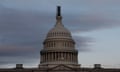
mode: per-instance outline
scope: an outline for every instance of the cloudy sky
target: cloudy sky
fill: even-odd
[[[9,67],[15,67],[15,64],[22,63],[26,67],[37,67],[39,63],[40,57],[39,52],[42,48],[42,43],[47,33],[54,25],[56,21],[55,17],[56,13],[56,6],[60,5],[62,8],[63,23],[72,33],[72,35],[76,42],[76,47],[79,51],[79,57],[78,55],[79,63],[82,64],[82,67],[92,67],[94,63],[95,64],[98,63],[102,64],[103,67],[109,67],[120,68],[120,56],[119,58],[120,52],[120,4],[120,0],[0,0],[0,68]]]

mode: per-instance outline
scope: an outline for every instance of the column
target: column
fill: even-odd
[[[47,60],[49,63],[49,56],[50,58],[49,54],[50,55],[48,51],[47,56]]]
[[[44,52],[42,55],[43,57],[43,62],[44,60]]]
[[[67,52],[67,61],[69,61],[69,52]]]
[[[46,63],[47,61],[47,57],[48,59],[47,55],[48,56],[46,52]]]
[[[46,61],[46,57],[44,52],[44,63]]]
[[[40,52],[40,62],[42,62],[42,54]]]
[[[48,61],[48,51],[47,53],[47,63]]]
[[[71,52],[71,63],[73,58],[72,54]]]
[[[45,51],[45,63],[47,60],[47,55]]]
[[[41,62],[43,62],[43,53],[41,53]]]
[[[73,62],[73,53],[71,53],[71,62]]]
[[[53,51],[53,61],[55,61],[55,53]]]
[[[69,61],[69,52],[67,52],[67,61]]]
[[[66,52],[64,52],[64,61],[66,61]]]
[[[70,53],[70,60],[72,63],[72,53]]]
[[[59,52],[56,53],[57,61],[59,60],[59,55],[58,54]]]
[[[51,52],[51,61],[53,61],[53,52]]]
[[[51,60],[51,52],[49,52],[49,63]]]
[[[54,53],[55,57],[55,62],[56,60],[56,52]]]
[[[61,60],[61,52],[59,52],[59,60]]]
[[[75,63],[76,61],[76,52],[75,54]]]
[[[52,61],[52,53],[50,51],[50,61]]]
[[[56,54],[56,62],[58,60],[57,57],[57,51]]]
[[[74,59],[73,59],[75,63],[75,53],[74,52],[73,57]]]
[[[76,59],[75,57],[76,61],[77,63],[77,53],[75,53],[75,54]]]
[[[74,60],[73,56],[73,52],[72,55],[72,62],[74,61],[73,58]]]
[[[58,60],[60,60],[60,52],[58,52]]]
[[[63,60],[63,52],[61,52],[61,60]]]
[[[73,62],[75,62],[74,59],[75,59],[74,54],[76,53],[73,53]]]
[[[46,55],[46,51],[45,54],[45,63],[46,61],[46,57],[47,59]]]
[[[44,52],[44,61],[46,61],[46,54]]]

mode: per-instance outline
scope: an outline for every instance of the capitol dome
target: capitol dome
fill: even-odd
[[[75,43],[73,39],[72,38],[70,31],[66,28],[64,26],[62,23],[62,17],[60,13],[60,6],[58,6],[57,11],[56,19],[56,23],[54,27],[49,31],[46,37],[46,38],[43,43],[43,48],[40,53],[41,55],[41,59],[40,63],[43,64],[48,64],[52,65],[53,64],[58,64],[56,65],[61,64],[72,64],[70,65],[74,64],[73,65],[78,63],[77,58],[78,52],[75,48]]]
[[[48,38],[62,38],[60,37],[65,38],[70,38],[71,36],[71,35],[70,31],[66,28],[64,26],[61,21],[62,17],[61,16],[57,16],[56,18],[57,20],[56,25],[53,27],[55,28],[53,28],[48,32],[47,37]]]

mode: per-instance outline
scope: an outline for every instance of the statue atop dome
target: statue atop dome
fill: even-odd
[[[57,15],[55,16],[61,16],[61,7],[59,6],[57,6]]]

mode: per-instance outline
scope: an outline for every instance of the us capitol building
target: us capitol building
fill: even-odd
[[[80,67],[80,64],[78,64],[78,50],[75,49],[75,42],[72,37],[71,34],[71,33],[67,28],[66,29],[62,23],[61,9],[59,5],[57,8],[56,21],[56,23],[54,27],[49,31],[46,37],[46,38],[43,43],[43,48],[40,52],[40,65],[39,63],[38,68],[25,68],[24,69],[23,64],[16,64],[16,67],[14,68],[0,68],[0,72],[120,72],[120,69],[116,69],[106,68],[101,67],[101,64],[94,64],[94,67],[92,68],[86,68]]]

